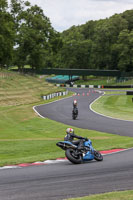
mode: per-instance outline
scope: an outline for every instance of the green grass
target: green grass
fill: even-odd
[[[133,83],[133,79],[121,81],[117,82],[116,77],[100,77],[90,76],[85,77],[88,79],[84,81],[84,79],[83,81],[81,76],[80,79],[81,80],[76,81],[75,84],[92,85],[105,85],[103,86],[109,85],[113,86],[114,85],[132,85]]]
[[[53,93],[57,91],[62,91],[65,89],[61,88],[58,88],[52,84],[46,82],[44,78],[38,78],[34,76],[24,75],[20,75],[19,73],[7,72],[0,72],[0,105],[3,106],[10,106],[23,105],[41,101],[41,96],[46,95],[50,93]]]
[[[124,94],[122,95],[126,94],[126,90],[125,92],[122,88],[121,91],[116,91],[116,89],[113,89],[113,91],[105,91],[106,96],[107,95],[118,94]]]
[[[101,114],[103,114],[112,117],[127,120],[133,120],[133,104],[132,100],[133,96],[131,95],[110,95],[108,96],[103,96],[99,99],[93,104],[92,105],[92,109]],[[115,93],[114,91],[113,93]]]
[[[82,78],[81,76],[79,81],[78,79],[75,83],[76,84],[80,84],[83,85],[81,84],[86,85],[110,85],[111,83],[111,85],[116,83],[115,79],[116,78],[112,77],[108,79],[108,77],[101,77],[89,76],[88,75],[87,80],[82,80]]]
[[[84,197],[76,198],[72,198],[68,200],[133,200],[133,190],[130,190],[128,191],[113,192],[111,193],[112,192],[108,193],[100,194],[96,195],[92,195]]]

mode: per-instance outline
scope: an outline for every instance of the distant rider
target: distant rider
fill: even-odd
[[[77,101],[76,99],[75,99],[73,102],[73,113],[75,109],[76,111],[77,116],[78,114]]]
[[[74,134],[74,130],[71,128],[67,128],[66,131],[67,134],[64,138],[65,141],[69,141],[78,146],[77,149],[80,150],[84,150],[84,145],[83,144],[85,140],[89,140],[88,139],[80,136],[76,136],[78,135]],[[74,138],[80,139],[78,140],[74,140]]]

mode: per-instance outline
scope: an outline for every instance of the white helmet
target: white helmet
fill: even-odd
[[[77,101],[76,98],[73,102],[74,105],[77,105]]]
[[[67,134],[72,133],[74,133],[74,130],[71,128],[67,128],[66,131]]]

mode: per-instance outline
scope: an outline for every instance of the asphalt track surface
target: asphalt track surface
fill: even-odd
[[[104,156],[103,162],[98,162],[94,161],[88,162],[84,164],[76,165],[72,164],[68,161],[63,162],[59,164],[52,164],[41,166],[35,166],[18,169],[8,169],[0,170],[0,200],[61,200],[66,199],[72,197],[79,197],[88,195],[92,194],[131,189],[133,189],[133,149],[131,149],[126,151],[110,155]],[[52,109],[52,105],[54,105],[52,114],[50,114],[49,118],[54,118],[55,112],[57,108],[56,116],[59,116],[59,110],[61,113],[61,121],[64,116],[64,112],[66,112],[67,123],[72,121],[69,117],[71,118],[68,108],[69,108],[71,112],[72,106],[67,104],[72,104],[72,98],[68,98],[68,99],[60,101],[60,107],[58,103],[49,104]],[[84,96],[79,96],[78,99],[79,104],[79,108],[83,108],[89,111],[89,117],[92,115],[90,113],[95,114],[89,110],[89,105],[90,101],[89,98],[93,101],[97,95],[98,98],[99,94],[97,93],[91,93],[88,99]],[[80,110],[79,119],[74,121],[73,125],[77,126],[76,123],[85,120],[84,114]],[[49,105],[42,107],[43,112],[48,116],[48,110],[45,108]],[[90,128],[90,120],[94,118],[94,116],[91,118],[88,118],[88,124]],[[127,129],[127,135],[131,135],[130,129]],[[122,121],[116,120],[119,124]],[[86,99],[88,102],[86,105]],[[102,118],[99,115],[98,118]],[[96,127],[91,127],[93,129]],[[110,128],[110,133],[111,131],[111,126]],[[112,131],[114,133],[115,133],[113,129]],[[96,119],[93,121],[97,121]],[[96,126],[98,129],[98,125]],[[101,131],[101,125],[100,128]]]
[[[113,119],[99,115],[90,110],[90,104],[96,99],[102,95],[102,94],[98,92],[94,92],[94,90],[94,89],[89,90],[87,89],[70,89],[80,95],[80,96],[77,95],[73,97],[69,98],[56,102],[45,105],[37,106],[35,108],[39,114],[43,116],[44,117],[49,118],[56,121],[61,122],[68,125],[68,128],[70,125],[85,129],[95,130],[103,132],[111,133],[116,134],[123,136],[128,136],[133,137],[133,123],[132,121],[128,121],[120,120]],[[74,99],[77,99],[78,105],[79,115],[77,120],[72,120],[72,104]],[[87,96],[88,91],[89,92],[89,96]],[[97,90],[95,90],[95,91],[99,91]],[[82,95],[84,94],[85,96]]]

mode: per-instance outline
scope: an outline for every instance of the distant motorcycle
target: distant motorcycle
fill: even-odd
[[[61,141],[56,144],[59,147],[64,150],[65,150],[65,154],[68,160],[73,163],[76,164],[80,164],[84,162],[93,160],[94,158],[97,161],[102,161],[103,159],[103,158],[102,154],[98,151],[97,151],[93,148],[92,143],[90,139],[86,140],[88,141],[84,140],[84,149],[80,150],[77,149],[77,145],[74,144],[68,141]]]
[[[75,120],[78,116],[78,108],[74,107],[72,111],[72,119],[74,119]]]

